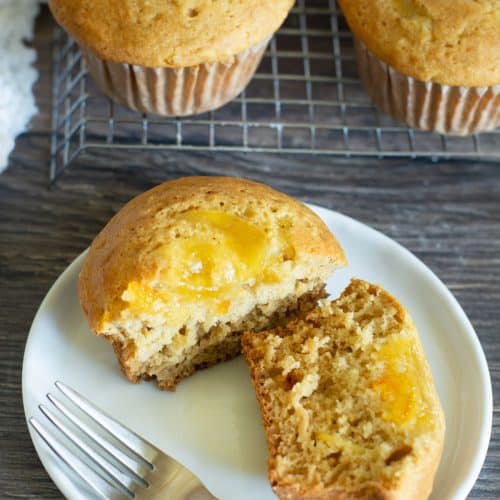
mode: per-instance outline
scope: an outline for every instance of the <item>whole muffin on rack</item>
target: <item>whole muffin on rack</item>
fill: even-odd
[[[354,35],[359,70],[366,89],[377,106],[395,118],[406,122],[409,126],[447,134],[466,135],[493,129],[500,125],[500,2],[488,0],[338,0],[344,15]]]
[[[125,2],[118,0],[49,0],[49,6],[55,18],[79,44],[91,74],[102,91],[119,102],[137,111],[179,116],[200,113],[220,107],[240,93],[253,75],[261,59],[270,38],[283,22],[293,4],[294,0],[275,0],[271,3],[260,0],[217,0],[129,0]]]

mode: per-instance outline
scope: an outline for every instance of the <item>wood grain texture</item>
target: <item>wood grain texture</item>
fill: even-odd
[[[21,399],[21,377],[23,350],[32,319],[43,297],[55,279],[88,244],[115,211],[131,197],[163,180],[191,174],[212,174],[241,176],[264,182],[301,199],[340,211],[376,228],[407,247],[428,265],[452,291],[465,310],[476,330],[487,356],[493,381],[495,405],[492,438],[487,460],[469,498],[500,499],[500,344],[498,334],[500,319],[500,165],[460,162],[434,164],[426,161],[336,159],[332,157],[166,153],[144,155],[113,152],[99,153],[89,151],[75,163],[52,190],[47,190],[50,117],[50,20],[45,13],[39,21],[35,45],[39,51],[40,79],[35,89],[40,111],[29,132],[19,139],[8,169],[0,178],[0,356],[0,498],[62,498],[37,458],[27,431]]]

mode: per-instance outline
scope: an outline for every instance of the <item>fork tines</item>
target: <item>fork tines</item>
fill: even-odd
[[[34,417],[29,418],[31,426],[56,455],[101,497],[108,499],[119,500],[127,498],[157,498],[166,494],[171,499],[192,497],[210,499],[214,498],[197,478],[187,469],[147,441],[102,411],[72,388],[59,381],[54,384],[64,397],[64,400],[50,393],[46,395],[53,408],[40,403],[39,408],[42,414],[73,444],[69,446],[51,432]],[[87,417],[79,416],[82,411]]]

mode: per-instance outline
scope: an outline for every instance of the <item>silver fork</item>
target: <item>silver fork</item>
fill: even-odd
[[[89,459],[89,463],[79,457],[34,417],[29,418],[30,424],[51,450],[85,482],[99,496],[106,499],[119,500],[133,498],[140,500],[160,499],[207,500],[215,499],[197,477],[182,465],[150,443],[103,412],[77,392],[58,380],[55,385],[63,395],[81,410],[106,432],[98,433],[78,415],[66,402],[50,393],[46,395],[51,404],[70,421],[78,431],[74,430],[58,416],[58,412],[43,404],[38,405],[41,413]]]

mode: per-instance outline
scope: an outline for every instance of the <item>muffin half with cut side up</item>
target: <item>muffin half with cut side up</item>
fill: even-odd
[[[334,302],[324,302],[302,318],[294,320],[284,327],[258,333],[244,333],[243,349],[261,408],[269,449],[269,479],[274,490],[280,499],[292,500],[306,498],[312,500],[327,499],[350,500],[361,499],[424,500],[430,495],[443,447],[445,428],[444,416],[429,366],[414,324],[409,314],[398,301],[381,287],[359,280],[354,280]]]

